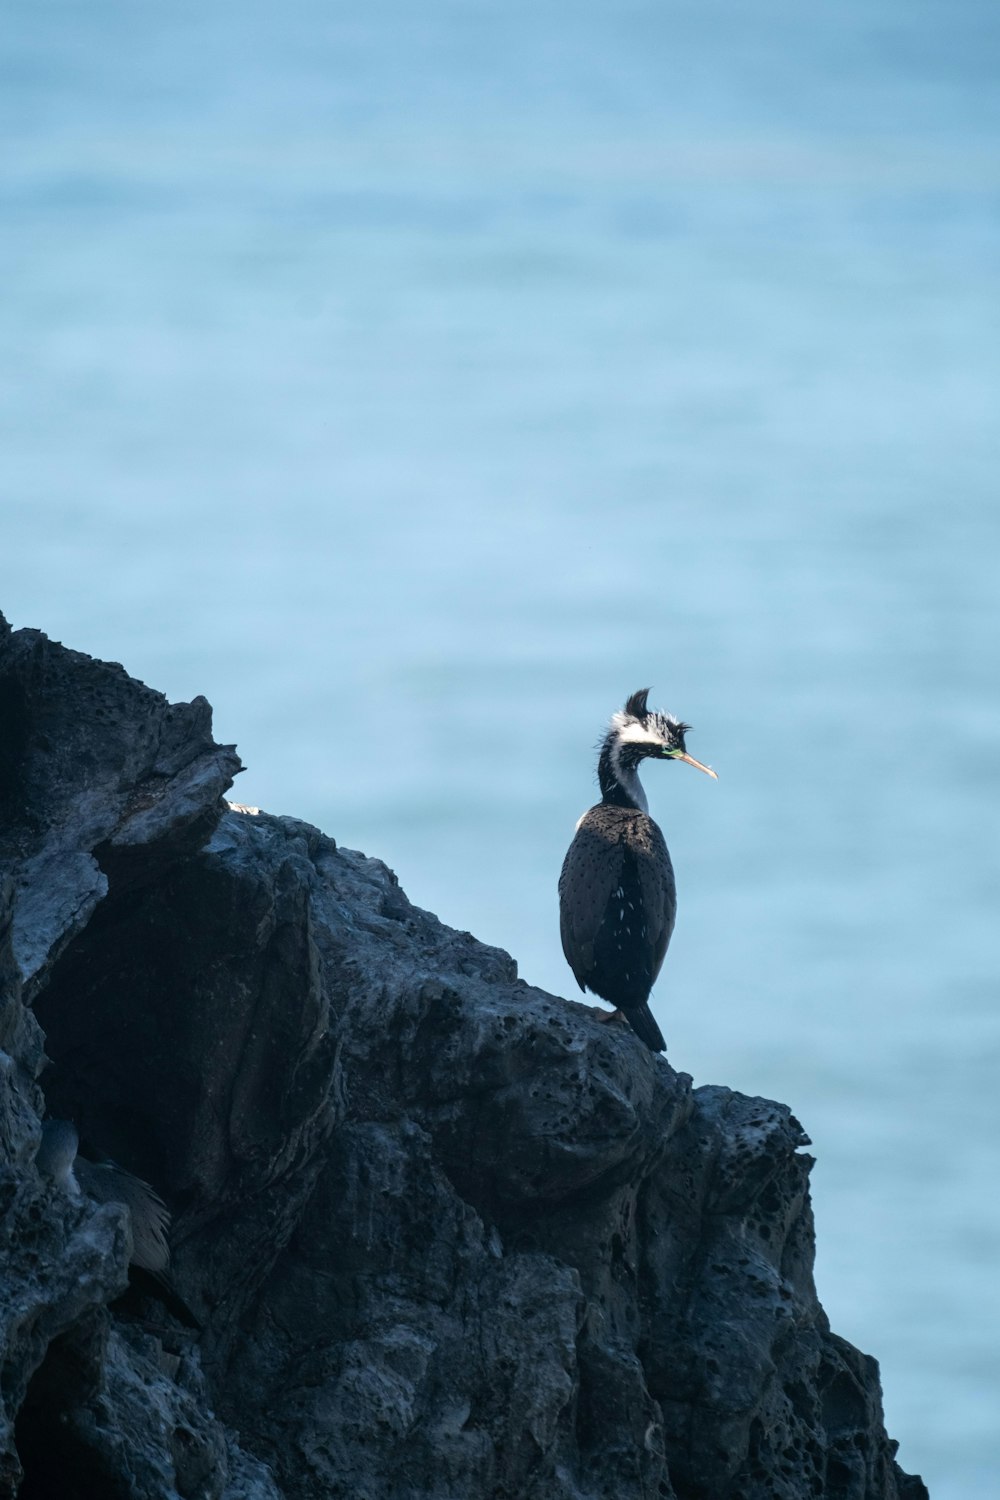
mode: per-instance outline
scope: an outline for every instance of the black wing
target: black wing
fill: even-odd
[[[167,1206],[150,1185],[111,1162],[93,1163],[78,1155],[74,1169],[81,1191],[99,1202],[120,1202],[130,1209],[133,1240],[132,1264],[154,1272],[165,1272],[170,1260],[168,1238],[171,1216]]]
[[[619,885],[624,861],[624,850],[620,838],[621,831],[615,821],[602,816],[606,810],[600,806],[590,810],[582,819],[564,860],[559,881],[560,911],[560,928],[563,951],[581,989],[585,988],[594,970],[594,945],[603,922],[612,894]]]
[[[635,843],[635,871],[651,944],[649,985],[654,984],[662,965],[676,921],[676,889],[673,868],[663,834],[657,824],[648,815],[632,833]]]

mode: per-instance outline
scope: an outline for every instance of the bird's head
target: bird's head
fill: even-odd
[[[625,792],[628,800],[642,807],[645,800],[636,780],[639,763],[648,758],[682,761],[717,780],[716,772],[687,753],[684,737],[691,727],[671,715],[649,709],[647,702],[649,689],[641,689],[630,695],[623,709],[614,714],[601,747],[599,773],[602,792],[607,797],[615,784]]]
[[[76,1128],[69,1120],[49,1119],[43,1123],[40,1143],[36,1155],[36,1165],[40,1174],[54,1182],[58,1186],[74,1195],[79,1191],[73,1172],[78,1150],[79,1140]]]

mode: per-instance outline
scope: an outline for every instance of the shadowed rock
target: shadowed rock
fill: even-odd
[[[227,807],[221,797],[240,762],[211,741],[208,705],[172,706],[121,671],[3,626],[0,648],[7,920],[0,952],[9,1070],[0,1076],[4,1169],[5,1377],[0,1494],[43,1495],[395,1500],[595,1500],[599,1498],[918,1500],[924,1486],[900,1472],[882,1424],[877,1365],[831,1334],[815,1293],[805,1137],[786,1107],[717,1088],[697,1089],[628,1033],[519,981],[513,960],[411,905],[389,870],[297,821]],[[56,1194],[32,1167],[44,1105],[161,1193],[173,1212],[172,1274],[205,1329],[199,1340],[167,1319],[105,1311],[123,1286],[129,1250],[125,1211]],[[51,1067],[39,1079],[41,1023]]]

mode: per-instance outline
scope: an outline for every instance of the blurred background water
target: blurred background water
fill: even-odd
[[[938,1500],[1000,1494],[1000,1217],[998,948],[1000,315],[1000,11],[982,0],[848,0],[822,8],[778,0],[464,0],[171,1],[7,0],[1,48],[0,606],[10,618],[126,668],[175,700],[205,693],[249,766],[233,796],[306,819],[393,865],[414,901],[512,951],[529,981],[575,996],[559,947],[554,882],[577,816],[594,799],[593,746],[607,717],[636,686],[696,726],[688,744],[722,779],[654,765],[645,780],[679,872],[680,922],[654,1001],[676,1067],[791,1104],[814,1139],[819,1291],[836,1330],[881,1359],[889,1430]]]

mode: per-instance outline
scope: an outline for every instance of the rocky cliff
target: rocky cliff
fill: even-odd
[[[806,1137],[786,1106],[692,1083],[623,1029],[519,981],[513,960],[411,905],[388,869],[298,821],[228,805],[223,798],[241,764],[233,748],[214,744],[208,703],[173,705],[124,673],[0,620],[0,1265],[0,1495],[33,1500],[209,1500],[537,1500],[916,1500],[927,1491],[897,1467],[882,1421],[877,1363],[832,1333],[815,1295]],[[173,1283],[201,1326],[192,1329],[129,1277],[130,1225],[126,1208],[69,1196],[38,1175],[35,1160],[43,1114],[75,1120],[82,1138],[155,1186],[174,1210]]]

